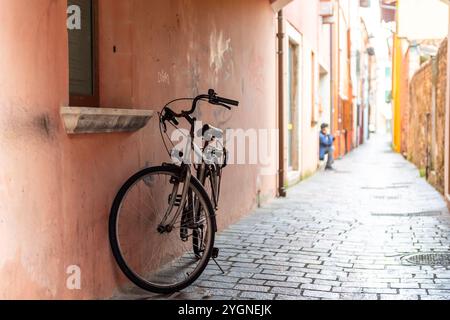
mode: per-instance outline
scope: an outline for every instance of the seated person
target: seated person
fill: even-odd
[[[334,152],[334,148],[333,146],[335,139],[332,135],[328,133],[329,124],[322,124],[321,128],[320,137],[320,159],[321,161],[325,160],[325,155],[329,156],[328,157],[328,158],[325,170],[333,170],[332,166],[334,162],[333,154]]]

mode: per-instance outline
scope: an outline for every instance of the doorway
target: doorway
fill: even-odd
[[[300,61],[299,48],[298,44],[290,40],[289,42],[288,57],[288,94],[287,115],[288,123],[287,127],[288,131],[288,172],[299,172],[299,125],[300,121],[299,116],[299,102],[300,88],[299,84],[300,80],[299,73],[299,65]]]

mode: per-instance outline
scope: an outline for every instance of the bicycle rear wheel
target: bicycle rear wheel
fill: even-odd
[[[182,290],[194,282],[201,274],[210,260],[214,244],[214,235],[216,230],[214,212],[210,199],[197,179],[191,178],[186,202],[180,215],[176,217],[176,212],[181,204],[179,200],[184,186],[181,169],[174,166],[166,166],[145,169],[129,179],[120,190],[115,199],[111,211],[109,229],[110,242],[114,256],[119,266],[124,273],[134,284],[147,291],[158,293],[170,293]],[[168,209],[172,203],[176,204],[168,214]]]

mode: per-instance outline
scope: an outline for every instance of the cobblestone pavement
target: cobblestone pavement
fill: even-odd
[[[383,137],[376,136],[367,144],[336,163],[337,172],[321,172],[290,190],[288,199],[277,199],[217,236],[217,246],[221,249],[219,263],[227,272],[223,275],[212,261],[203,276],[193,286],[171,297],[156,296],[151,298],[198,299],[364,299],[374,300],[433,299],[450,299],[450,267],[440,267],[409,265],[402,258],[408,254],[422,252],[450,252],[450,215],[441,196],[419,176],[418,170],[400,156],[391,152],[388,143]]]

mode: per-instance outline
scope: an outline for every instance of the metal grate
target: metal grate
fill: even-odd
[[[417,254],[413,254],[402,258],[402,261],[413,265],[436,266],[446,266],[444,267],[450,266],[450,253],[421,253]]]
[[[407,189],[411,187],[408,185],[394,185],[386,187],[386,189]]]
[[[440,216],[442,215],[442,211],[424,211],[420,212],[396,212],[398,213],[390,212],[383,212],[375,213],[377,212],[370,214],[373,216],[384,217],[382,216],[391,217],[429,217]]]
[[[395,185],[381,186],[365,186],[361,187],[361,189],[366,190],[377,190],[388,191],[394,189],[409,189],[410,187],[410,185],[406,185],[396,184]]]
[[[374,199],[381,200],[396,200],[400,199],[400,196],[374,196]]]

